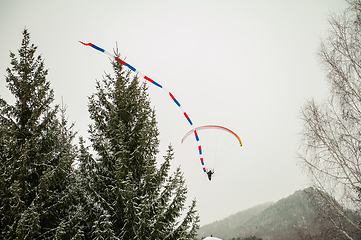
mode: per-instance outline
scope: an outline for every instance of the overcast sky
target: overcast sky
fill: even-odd
[[[0,0],[0,66],[1,80],[0,96],[10,103],[14,101],[5,85],[6,67],[10,66],[9,51],[16,52],[20,48],[23,28],[27,28],[31,35],[31,42],[38,46],[37,54],[41,54],[49,71],[48,80],[55,92],[57,104],[61,102],[61,96],[68,107],[69,122],[73,122],[80,135],[87,137],[87,130],[90,123],[87,105],[89,96],[95,92],[95,79],[101,80],[105,72],[112,73],[111,66],[107,56],[91,48],[82,46],[78,41],[91,42],[109,51],[117,45],[123,58],[140,71],[161,84],[173,93],[180,102],[196,126],[208,124],[224,125],[239,134],[244,145],[236,151],[235,156],[224,161],[217,170],[213,180],[209,182],[202,172],[198,157],[189,154],[180,141],[190,127],[182,114],[164,91],[151,85],[149,91],[151,101],[156,110],[160,133],[160,161],[170,143],[175,147],[175,158],[172,167],[182,166],[188,189],[188,205],[195,197],[202,225],[218,220],[255,205],[270,201],[276,201],[308,186],[307,178],[297,164],[297,152],[302,123],[299,119],[300,110],[306,100],[313,97],[321,101],[328,92],[323,72],[316,55],[320,42],[328,27],[327,19],[330,13],[344,9],[346,5],[343,0],[233,0],[131,1],[119,0],[87,1],[65,0],[60,1],[20,0]]]

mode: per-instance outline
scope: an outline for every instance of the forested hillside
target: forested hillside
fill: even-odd
[[[237,213],[228,217],[225,219],[203,226],[199,229],[198,234],[199,237],[212,235],[215,236],[226,236],[230,233],[235,232],[239,229],[248,221],[253,217],[259,214],[267,208],[274,204],[274,202],[270,202],[262,204],[261,204],[248,209]]]
[[[311,236],[315,238],[327,239],[331,236],[337,239],[342,239],[340,233],[329,222],[324,219],[322,214],[315,204],[314,197],[319,194],[312,187],[308,189],[297,191],[293,194],[274,203],[266,203],[246,210],[233,215],[220,221],[203,226],[199,229],[198,238],[202,239],[205,236],[213,235],[221,238],[225,240],[238,239],[243,239],[251,236],[255,236],[264,240],[270,240],[275,239],[280,240],[285,239],[309,239]],[[355,213],[349,211],[349,218],[355,217]],[[328,231],[319,231],[322,229],[328,229]],[[328,194],[323,197],[329,198]],[[331,212],[333,210],[327,209]]]

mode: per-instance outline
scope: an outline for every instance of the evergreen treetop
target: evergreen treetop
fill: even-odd
[[[60,222],[65,221],[70,201],[68,189],[71,179],[71,165],[75,158],[75,149],[71,142],[74,135],[68,127],[64,108],[59,114],[59,106],[52,106],[54,94],[50,86],[50,82],[45,79],[49,71],[44,68],[44,63],[40,55],[35,57],[37,47],[30,43],[30,35],[25,28],[21,47],[18,51],[18,58],[14,53],[10,52],[11,62],[11,68],[7,68],[6,82],[8,88],[15,97],[15,105],[9,105],[4,99],[0,99],[0,117],[1,121],[0,152],[0,194],[1,198],[0,205],[0,235],[7,239],[31,239],[40,238],[45,239],[49,238],[53,239],[56,234]]]
[[[179,168],[174,173],[169,175],[170,162],[173,158],[173,148],[169,147],[165,160],[158,170],[156,166],[156,157],[159,145],[157,124],[154,111],[151,107],[147,91],[147,84],[139,82],[137,76],[132,75],[131,71],[124,70],[119,62],[113,62],[115,77],[108,74],[96,84],[97,92],[90,97],[89,106],[90,117],[94,121],[89,130],[91,137],[92,145],[98,156],[96,160],[96,182],[93,186],[94,200],[101,208],[103,212],[97,219],[102,219],[103,223],[97,222],[98,232],[106,233],[114,238],[129,239],[190,239],[194,237],[198,227],[198,217],[195,210],[195,200],[189,209],[184,219],[179,222],[186,198],[187,191],[182,173]]]

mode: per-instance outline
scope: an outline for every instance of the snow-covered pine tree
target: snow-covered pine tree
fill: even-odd
[[[37,47],[30,43],[30,35],[26,28],[23,32],[23,38],[21,47],[18,51],[18,59],[14,53],[10,53],[12,67],[7,69],[6,83],[8,88],[15,97],[14,105],[8,104],[4,99],[0,98],[0,206],[0,234],[3,239],[52,239],[61,238],[66,235],[64,226],[68,220],[69,208],[72,204],[72,198],[68,187],[71,183],[72,164],[75,158],[75,149],[71,142],[74,136],[65,118],[65,110],[61,111],[59,116],[59,106],[52,106],[54,95],[49,83],[46,79],[48,72],[44,67],[44,63],[41,56],[35,57]]]
[[[96,179],[93,183],[92,196],[94,202],[102,212],[93,226],[97,226],[91,234],[94,238],[95,233],[107,230],[108,234],[113,233],[112,238],[129,239],[194,239],[198,226],[199,218],[195,209],[195,200],[190,207],[182,220],[181,215],[185,209],[185,203],[187,191],[182,173],[179,168],[172,174],[169,174],[170,168],[170,162],[173,158],[173,150],[170,145],[164,162],[158,169],[156,165],[156,156],[159,146],[157,122],[155,116],[155,111],[151,108],[146,84],[138,82],[138,78],[129,71],[125,69],[117,62],[113,62],[115,77],[107,74],[102,81],[98,81],[96,86],[97,92],[90,97],[89,108],[90,116],[93,122],[89,130],[93,149],[97,152]],[[106,220],[101,224],[102,219]]]
[[[89,147],[85,147],[85,141],[80,137],[80,146],[78,162],[78,166],[76,170],[76,182],[74,186],[75,203],[74,210],[72,213],[71,218],[73,234],[73,239],[116,239],[116,238],[112,230],[108,212],[103,206],[104,200],[101,195],[97,192],[99,180],[102,179],[98,174],[98,165],[97,163],[89,152]]]

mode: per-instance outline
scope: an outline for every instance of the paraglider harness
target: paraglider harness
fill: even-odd
[[[209,181],[211,181],[211,178],[214,173],[214,170],[212,169],[208,169],[206,173],[208,176]]]

